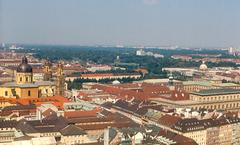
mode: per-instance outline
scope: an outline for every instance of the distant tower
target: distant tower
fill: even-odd
[[[43,69],[44,73],[44,81],[50,81],[50,80],[52,77],[52,64],[48,59],[44,64],[44,71]]]
[[[115,60],[115,64],[119,64],[121,61],[120,62],[120,57],[118,55],[117,58]]]
[[[64,84],[65,86],[65,81],[63,71],[63,64],[61,61],[57,66],[57,79],[56,90],[56,94],[59,95],[64,96],[65,87]]]
[[[172,71],[169,76],[169,78],[168,85],[170,90],[175,90],[174,81],[174,80],[173,76]]]

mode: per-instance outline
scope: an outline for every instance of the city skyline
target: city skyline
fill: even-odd
[[[184,1],[172,0],[138,0],[126,1],[128,0],[117,1],[103,0],[105,1],[89,0],[83,0],[79,1],[75,0],[67,1],[62,0],[42,1],[38,1],[24,0],[20,1],[12,0],[0,0],[0,42],[11,43],[46,44],[86,45],[129,45],[168,46],[203,47],[240,47],[240,30],[238,27],[240,24],[239,15],[240,17],[240,9],[238,9],[239,1],[235,0],[230,1],[222,0],[214,0],[210,1],[206,0],[199,1],[183,0]]]

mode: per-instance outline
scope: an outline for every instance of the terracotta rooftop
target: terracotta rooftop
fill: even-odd
[[[111,73],[97,73],[95,74],[81,74],[81,77],[102,77],[113,76],[113,74]]]
[[[167,114],[165,115],[160,118],[159,117],[158,123],[161,124],[166,125],[164,126],[173,127],[180,119],[181,121],[181,117],[169,115]]]
[[[64,117],[68,118],[72,118],[87,117],[94,117],[96,116],[99,111],[100,113],[100,109],[98,108],[94,108],[96,109],[88,111],[84,110],[81,110],[67,111],[64,112]]]

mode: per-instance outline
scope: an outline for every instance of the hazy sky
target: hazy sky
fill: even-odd
[[[0,42],[28,43],[49,44],[75,44],[84,45],[107,44],[113,45],[117,44],[128,45],[174,45],[194,47],[229,46],[240,47],[240,0],[0,0]]]

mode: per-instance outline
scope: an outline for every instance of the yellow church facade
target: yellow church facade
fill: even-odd
[[[33,79],[33,74],[31,65],[28,64],[28,61],[26,57],[23,57],[22,60],[21,64],[17,67],[15,78],[15,81],[6,83],[0,86],[0,97],[11,98],[36,98],[53,96],[55,95],[56,87],[55,83],[50,81],[40,81],[34,82]]]

